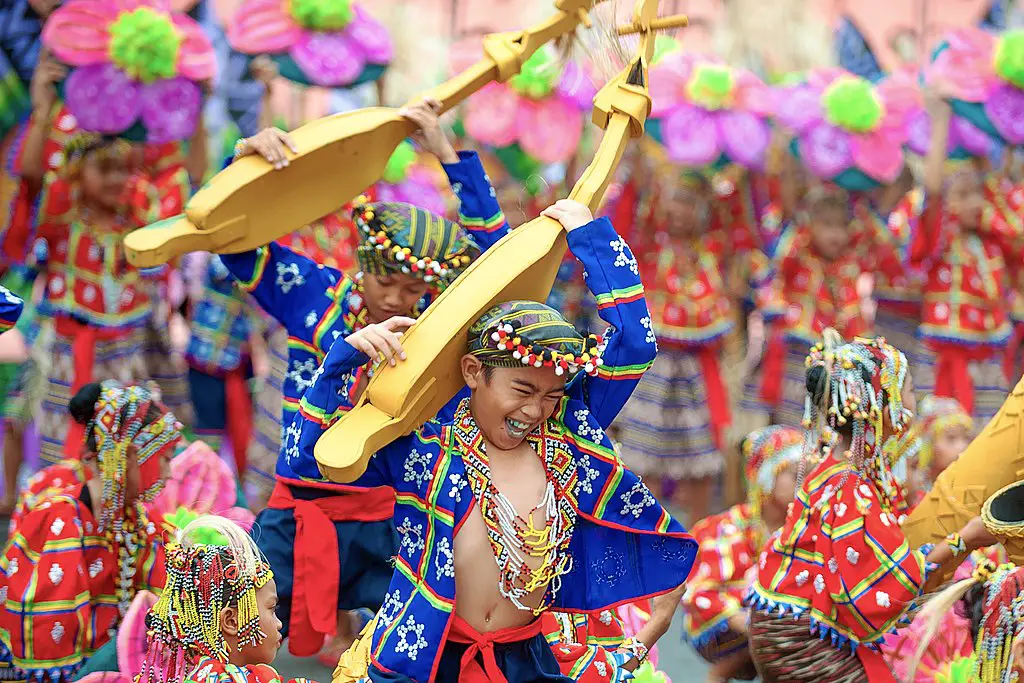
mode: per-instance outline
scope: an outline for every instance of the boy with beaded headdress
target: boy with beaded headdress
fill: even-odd
[[[700,545],[695,573],[682,600],[685,637],[696,650],[712,664],[708,680],[714,682],[736,678],[747,681],[755,675],[747,644],[747,611],[743,604],[743,597],[749,587],[759,553],[767,538],[781,526],[795,490],[796,468],[803,451],[803,432],[795,427],[770,426],[752,432],[743,440],[742,449],[746,462],[748,500],[723,512],[696,523],[690,531]]]
[[[316,369],[335,340],[395,316],[413,316],[460,274],[481,251],[501,238],[508,228],[476,153],[456,153],[437,124],[438,103],[425,101],[404,114],[423,131],[413,136],[440,159],[460,203],[460,225],[407,203],[382,203],[359,205],[353,213],[361,238],[357,253],[362,272],[352,277],[317,263],[276,243],[250,252],[221,256],[221,261],[258,303],[288,330],[289,369],[284,382],[283,441],[276,468],[277,487],[257,522],[263,530],[257,542],[279,577],[280,610],[292,654],[311,655],[319,650],[324,634],[345,631],[348,623],[336,613],[363,607],[378,608],[385,596],[396,540],[390,521],[394,506],[394,492],[387,488],[362,491],[323,480],[315,469],[310,475],[297,468],[297,433],[291,424],[303,391],[311,386]],[[274,128],[240,143],[239,153],[257,153],[280,167],[290,138]],[[348,410],[360,394],[372,369],[368,366],[352,374],[339,410]]]
[[[374,681],[451,680],[565,680],[543,636],[539,615],[547,609],[592,613],[620,603],[669,592],[687,578],[697,545],[654,499],[647,487],[618,460],[605,432],[656,355],[656,344],[642,321],[648,314],[639,277],[629,266],[633,256],[606,218],[593,221],[586,207],[566,199],[544,212],[566,226],[570,251],[582,261],[601,314],[612,330],[608,338],[581,335],[555,310],[532,301],[509,301],[492,307],[471,326],[460,370],[472,394],[459,402],[453,420],[433,420],[376,453],[355,486],[394,486],[397,496],[395,521],[402,538],[386,602],[377,616],[369,649],[370,666],[358,675]],[[315,443],[337,416],[342,391],[371,354],[400,359],[403,353],[398,332],[412,321],[399,320],[361,330],[334,345],[303,398],[293,427],[299,432],[297,467],[309,478],[321,477],[313,453]]]
[[[752,657],[763,681],[824,681],[835,683],[895,680],[877,647],[919,595],[931,570],[964,552],[993,543],[978,518],[940,544],[911,548],[899,527],[908,509],[903,490],[892,470],[892,445],[911,424],[916,406],[906,355],[879,338],[844,343],[834,330],[826,330],[824,342],[813,346],[807,360],[805,425],[808,429],[801,468],[809,469],[781,531],[765,547],[759,558],[757,579],[747,597],[752,607],[749,635]]]

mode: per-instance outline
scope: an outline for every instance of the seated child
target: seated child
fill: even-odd
[[[546,610],[595,612],[628,601],[669,593],[687,579],[697,549],[695,542],[616,456],[605,432],[654,358],[657,346],[642,321],[649,316],[633,255],[606,219],[594,220],[585,205],[563,200],[544,212],[567,228],[569,249],[583,263],[603,320],[613,328],[608,338],[580,335],[556,310],[532,301],[509,301],[494,306],[472,325],[460,369],[472,395],[460,403],[451,422],[431,421],[376,453],[355,486],[392,486],[396,492],[395,525],[402,537],[388,594],[372,630],[368,670],[357,674],[372,681],[566,680],[542,634],[541,614]],[[367,326],[333,345],[304,396],[292,429],[297,429],[300,466],[315,477],[314,446],[336,412],[350,374],[379,354],[399,362],[404,357],[399,333],[411,320]]]
[[[283,680],[271,666],[281,644],[281,622],[276,615],[277,593],[273,572],[248,534],[233,522],[216,516],[203,516],[188,524],[166,548],[167,583],[161,597],[148,614],[149,648],[138,681],[142,683],[276,683]]]

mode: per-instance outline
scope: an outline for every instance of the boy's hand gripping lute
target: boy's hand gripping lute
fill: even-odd
[[[465,352],[467,328],[487,309],[497,303],[518,299],[543,301],[548,296],[567,244],[561,223],[543,215],[514,230],[476,260],[425,312],[401,339],[408,359],[395,365],[381,364],[355,407],[330,428],[316,444],[315,455],[322,472],[333,481],[348,482],[360,477],[373,453],[432,418],[464,385],[458,362]],[[638,55],[595,96],[593,122],[605,131],[596,155],[568,197],[596,212],[629,139],[641,137],[652,104],[648,91],[648,66],[653,54],[655,29],[685,24],[685,19],[657,19],[657,0],[636,0],[632,24],[619,29],[620,33],[640,33]]]

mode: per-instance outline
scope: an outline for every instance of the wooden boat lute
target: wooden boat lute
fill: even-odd
[[[566,247],[563,227],[551,218],[539,217],[514,230],[472,264],[420,317],[406,333],[403,342],[409,359],[395,367],[380,365],[356,406],[329,429],[316,444],[315,455],[322,472],[335,482],[353,481],[364,472],[369,458],[382,447],[410,432],[435,415],[464,385],[459,364],[465,351],[467,329],[485,310],[497,303],[515,299],[546,300]],[[657,19],[657,0],[636,0],[632,24],[619,30],[623,33],[641,33],[638,53],[625,68],[595,96],[593,122],[605,131],[595,157],[568,197],[597,210],[629,139],[641,137],[652,104],[647,90],[648,66],[654,50],[654,32],[657,28],[683,25],[686,19]]]
[[[299,152],[289,156],[290,165],[277,171],[263,159],[247,156],[220,172],[188,201],[185,213],[132,232],[123,241],[128,260],[138,267],[153,267],[192,250],[233,253],[250,250],[278,239],[344,205],[380,179],[393,150],[414,131],[413,125],[392,108],[376,107],[329,116],[306,124],[291,133]],[[483,40],[484,58],[462,73],[421,96],[439,100],[445,112],[493,81],[504,82],[519,72],[524,62],[546,43],[572,33],[581,24],[590,25],[588,11],[604,0],[555,0],[556,13],[536,26],[525,30],[488,35]]]

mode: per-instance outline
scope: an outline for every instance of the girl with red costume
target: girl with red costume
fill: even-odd
[[[70,405],[73,418],[86,429],[87,457],[96,459],[99,476],[57,488],[40,498],[20,522],[0,560],[0,592],[5,598],[0,607],[0,657],[9,678],[47,679],[53,683],[71,680],[83,663],[115,633],[137,590],[160,590],[164,583],[163,543],[154,520],[146,513],[143,503],[153,500],[162,488],[167,475],[169,458],[180,436],[180,423],[143,388],[107,382],[88,385],[76,394]]]

